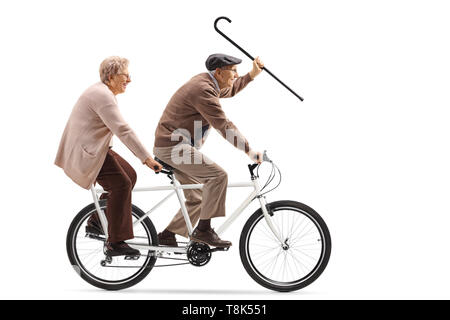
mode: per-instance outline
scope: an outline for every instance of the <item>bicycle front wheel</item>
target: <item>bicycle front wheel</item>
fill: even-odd
[[[104,244],[106,240],[104,235],[94,235],[86,232],[86,227],[87,221],[91,215],[96,213],[94,202],[80,211],[72,222],[67,235],[66,247],[69,259],[73,267],[82,278],[89,283],[97,287],[108,290],[118,290],[130,287],[136,284],[146,277],[155,264],[156,258],[152,251],[145,250],[141,250],[141,256],[136,260],[126,260],[124,256],[112,257],[108,260],[104,253]],[[158,245],[157,235],[154,226],[148,217],[133,225],[134,238],[146,245]],[[133,223],[143,217],[145,213],[133,204],[132,206],[132,217]],[[106,199],[99,202],[100,207],[104,212],[106,209]]]
[[[297,290],[307,286],[317,279],[324,270],[328,262],[331,251],[331,239],[328,228],[322,218],[311,208],[299,202],[285,200],[269,203],[271,214],[270,220],[281,237],[282,242],[273,234],[260,208],[247,221],[241,234],[240,243],[240,252],[241,260],[247,272],[256,282],[265,287],[274,290],[284,292]]]

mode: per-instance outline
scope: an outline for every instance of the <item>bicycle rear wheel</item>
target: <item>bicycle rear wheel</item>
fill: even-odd
[[[319,214],[309,207],[299,202],[284,200],[268,204],[271,210],[271,221],[280,234],[283,241],[283,244],[275,237],[268,225],[261,209],[257,210],[246,222],[240,237],[240,252],[241,260],[247,272],[256,282],[265,287],[274,290],[284,292],[297,290],[307,286],[317,279],[324,270],[329,260],[331,252],[331,238],[327,226]]]
[[[151,251],[141,250],[141,257],[136,260],[126,260],[124,256],[113,257],[108,261],[104,253],[104,244],[106,240],[104,235],[98,235],[88,234],[85,229],[88,220],[91,215],[96,213],[95,203],[91,203],[79,212],[72,222],[67,235],[66,246],[69,259],[76,272],[87,282],[97,287],[108,290],[118,290],[127,288],[136,284],[146,277],[155,264],[156,258]],[[133,232],[135,237],[140,243],[150,245],[157,245],[158,243],[156,230],[148,217],[133,227]],[[145,213],[137,207],[132,204],[132,215],[133,223],[144,215]],[[101,210],[106,211],[106,199],[99,202]]]

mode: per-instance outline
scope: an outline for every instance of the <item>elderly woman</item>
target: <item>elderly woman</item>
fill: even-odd
[[[63,169],[72,180],[85,189],[89,189],[91,185],[97,182],[109,193],[101,198],[107,200],[106,216],[108,221],[108,239],[106,243],[106,253],[111,256],[128,255],[139,255],[139,251],[131,248],[124,241],[133,238],[131,207],[131,192],[136,182],[136,172],[124,159],[111,149],[111,139],[114,134],[128,147],[130,151],[152,170],[158,171],[162,169],[161,165],[153,159],[144,147],[134,132],[122,117],[117,104],[116,95],[125,92],[127,85],[131,82],[128,70],[128,59],[113,56],[106,59],[100,64],[100,75],[101,81],[89,87],[78,100],[73,109],[63,134],[56,157],[55,164]],[[103,234],[98,217],[95,213],[89,220],[86,228],[88,232]]]

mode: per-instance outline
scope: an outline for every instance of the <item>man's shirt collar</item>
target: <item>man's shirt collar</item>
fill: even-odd
[[[214,72],[216,71],[208,71],[208,73],[213,81],[215,85],[218,92],[220,92],[220,88],[217,81],[214,76]]]

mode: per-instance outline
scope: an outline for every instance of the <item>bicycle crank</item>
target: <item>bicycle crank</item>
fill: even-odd
[[[203,266],[207,264],[210,260],[211,258],[211,251],[210,247],[206,244],[197,242],[193,242],[188,246],[187,251],[187,256],[188,260],[192,265],[197,266]]]

